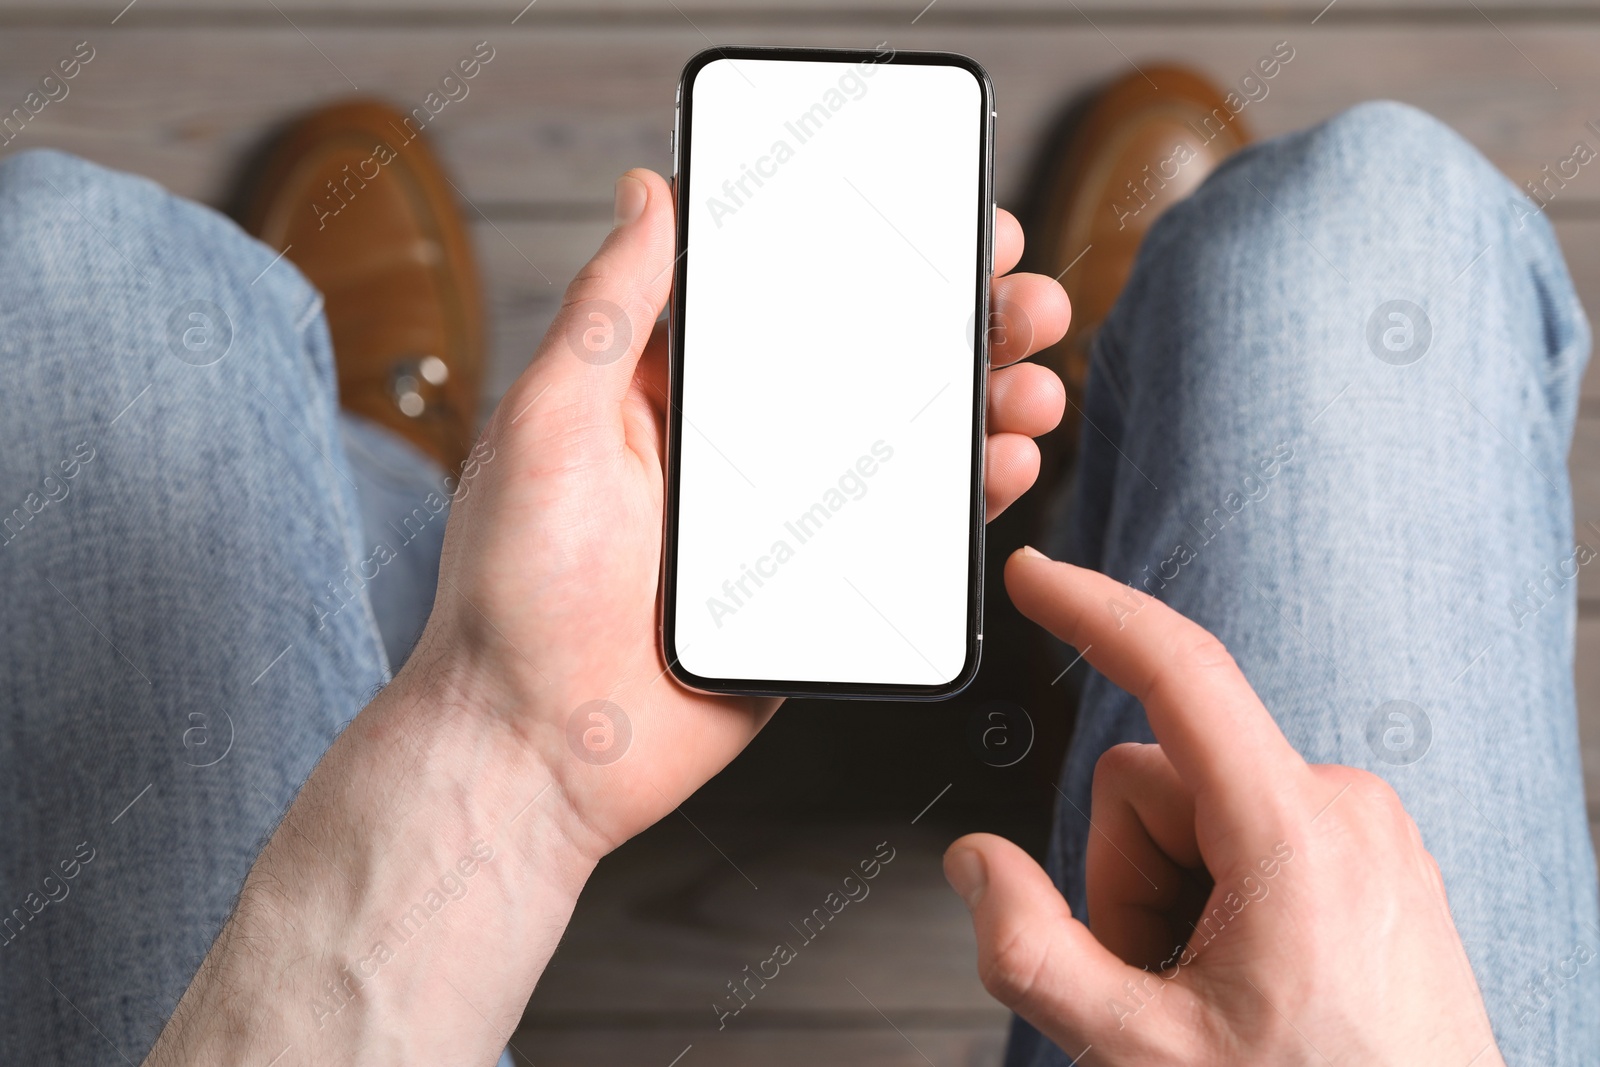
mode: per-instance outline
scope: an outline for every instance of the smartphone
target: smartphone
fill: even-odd
[[[956,54],[895,51],[885,46],[863,50],[725,47],[700,52],[683,69],[674,134],[677,254],[670,314],[670,367],[661,635],[667,667],[689,688],[712,693],[938,700],[961,691],[977,673],[982,642],[983,461],[989,291],[993,235],[993,89],[977,62]]]

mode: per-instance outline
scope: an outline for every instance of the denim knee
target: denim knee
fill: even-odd
[[[173,194],[151,179],[114,170],[54,149],[29,149],[0,159],[0,229],[19,240],[7,242],[0,255],[28,254],[48,248],[63,225],[88,225],[97,231],[101,251],[133,268],[152,266],[146,260],[199,240],[240,261],[243,282],[248,285],[256,275],[242,273],[253,265],[257,273],[276,258],[276,253],[247,235],[231,220],[212,209]],[[301,293],[310,292],[305,282],[291,266],[281,281],[297,285]]]
[[[1352,107],[1302,132],[1253,146],[1219,167],[1214,182],[1241,181],[1232,171],[1249,170],[1263,190],[1262,177],[1273,183],[1290,205],[1312,192],[1320,199],[1321,212],[1338,217],[1355,208],[1366,221],[1374,204],[1393,210],[1462,205],[1503,211],[1509,183],[1475,147],[1449,126],[1418,108],[1392,101],[1369,101]]]
[[[1362,254],[1391,247],[1414,233],[1427,236],[1431,250],[1444,255],[1439,239],[1467,240],[1466,220],[1474,220],[1479,237],[1515,218],[1512,202],[1519,194],[1479,151],[1448,126],[1419,109],[1389,100],[1359,104],[1305,131],[1253,145],[1226,161],[1188,202],[1177,205],[1157,226],[1149,241],[1153,250],[1183,239],[1211,213],[1221,212],[1235,224],[1218,236],[1231,243],[1278,239],[1285,225],[1324,260],[1334,276],[1348,280],[1355,271],[1373,266]],[[1467,246],[1474,253],[1484,245]]]
[[[255,633],[290,619],[314,629],[322,578],[361,558],[359,513],[338,430],[336,381],[320,297],[292,265],[216,211],[172,195],[157,184],[55,152],[33,150],[0,162],[0,349],[10,408],[0,424],[0,516],[14,519],[0,534],[0,547],[14,553],[103,550],[137,578],[142,595],[215,619],[232,618],[250,655],[259,651]],[[133,660],[147,641],[152,663],[161,639],[175,640],[176,624],[152,627],[136,613],[143,600],[120,596],[87,612],[99,622],[126,627],[116,642]],[[237,590],[267,570],[281,577],[285,551],[304,564],[275,614],[258,601],[261,619],[233,611]],[[339,620],[341,645],[381,663],[369,609]],[[231,554],[228,566],[217,567],[223,545]],[[323,682],[338,688],[331,668]]]
[[[1104,331],[1097,366],[1120,394],[1140,383],[1221,372],[1233,384],[1265,377],[1299,383],[1309,399],[1343,387],[1373,354],[1387,363],[1384,307],[1410,308],[1396,323],[1431,333],[1437,350],[1469,331],[1473,320],[1538,305],[1556,312],[1540,318],[1523,314],[1513,326],[1527,338],[1519,348],[1543,353],[1542,382],[1555,407],[1571,395],[1587,349],[1587,331],[1550,226],[1529,200],[1465,139],[1438,120],[1408,105],[1382,101],[1357,105],[1310,129],[1248,147],[1224,163],[1195,193],[1162,216],[1147,235],[1128,286]],[[1206,346],[1187,343],[1203,333]],[[1503,364],[1484,373],[1507,373]]]
[[[233,323],[264,318],[283,320],[286,333],[302,332],[320,307],[320,297],[293,265],[214,210],[172,194],[151,180],[112,170],[55,150],[33,149],[0,159],[0,275],[7,279],[12,314],[32,322],[96,320],[118,333],[139,332],[148,337],[149,360],[156,360],[160,350],[183,348],[191,320],[182,309],[199,300],[219,306]],[[190,346],[177,358],[188,363],[203,362],[209,354],[193,349],[197,333],[189,332]],[[31,358],[70,354],[32,352]]]

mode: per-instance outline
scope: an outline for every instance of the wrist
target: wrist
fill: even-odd
[[[506,685],[493,667],[459,655],[429,654],[413,655],[404,668],[351,725],[352,740],[375,751],[387,748],[437,795],[437,802],[417,814],[432,825],[428,832],[455,842],[487,841],[495,850],[518,858],[518,871],[539,881],[542,889],[576,896],[609,845],[593,833],[575,809],[562,779],[562,753],[547,742],[561,740],[559,724],[545,708],[546,698],[536,691],[520,691]],[[415,781],[393,783],[374,793],[373,799],[387,810],[383,790],[402,796],[416,789]]]
[[[522,659],[512,665],[481,641],[436,639],[431,623],[402,670],[351,728],[370,716],[370,729],[376,734],[391,732],[427,740],[428,750],[447,753],[455,774],[470,784],[473,824],[507,835],[507,843],[521,842],[564,871],[571,871],[579,888],[598,861],[618,844],[586,821],[573,784],[565,724],[569,708],[562,707],[555,687]],[[537,826],[537,842],[523,840]]]
[[[411,1033],[414,1040],[394,1062],[487,1061],[509,1038],[528,995],[554,950],[594,862],[594,850],[537,750],[508,733],[500,716],[485,713],[482,689],[447,664],[416,658],[350,725],[312,774],[254,865],[235,910],[148,1061],[155,1065],[271,1059],[288,1046],[325,1060],[365,1065],[380,1045],[374,1035]],[[408,1024],[421,1016],[431,1020],[425,1034]]]

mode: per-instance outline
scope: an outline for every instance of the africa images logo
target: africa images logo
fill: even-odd
[[[625,755],[631,743],[631,721],[622,708],[610,700],[596,699],[583,703],[570,714],[567,725],[568,744],[574,755],[581,761],[592,765],[603,766],[615,763]]]

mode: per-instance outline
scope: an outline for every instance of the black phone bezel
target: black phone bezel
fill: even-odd
[[[987,341],[994,227],[993,160],[995,105],[992,83],[985,69],[970,57],[951,52],[893,51],[887,61],[882,50],[855,49],[730,46],[706,48],[688,60],[680,79],[673,141],[676,218],[673,288],[669,306],[669,394],[659,634],[666,667],[683,686],[706,693],[771,697],[816,697],[923,701],[948,699],[964,690],[977,675],[982,651],[985,512],[983,477],[989,354]],[[706,678],[686,669],[680,661],[676,648],[679,447],[682,431],[682,346],[687,297],[685,271],[688,255],[688,215],[681,208],[690,189],[694,79],[705,66],[720,59],[853,63],[874,62],[958,67],[972,75],[979,84],[982,100],[979,131],[979,184],[977,214],[979,257],[974,323],[973,398],[969,555],[967,654],[961,671],[949,682],[933,685]]]

